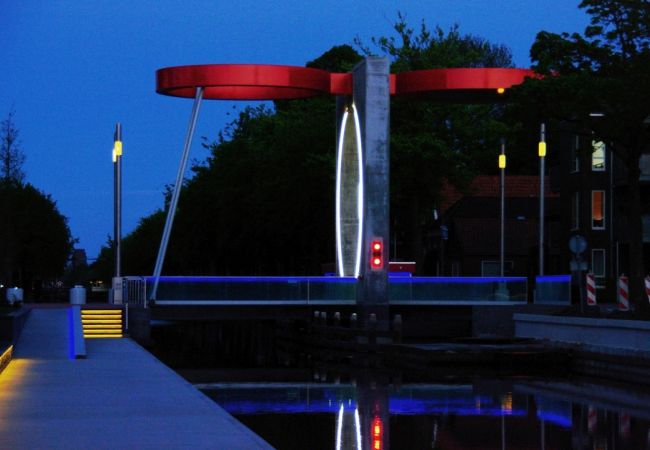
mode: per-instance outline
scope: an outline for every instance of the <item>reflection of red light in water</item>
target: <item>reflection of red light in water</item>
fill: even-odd
[[[626,439],[630,437],[631,433],[631,417],[629,413],[619,413],[619,432],[622,437]]]
[[[596,429],[597,425],[597,412],[596,408],[592,406],[588,406],[587,424],[588,430],[589,433],[593,433]]]
[[[372,444],[371,448],[374,450],[381,450],[382,448],[383,425],[381,419],[378,417],[374,417],[371,427]]]

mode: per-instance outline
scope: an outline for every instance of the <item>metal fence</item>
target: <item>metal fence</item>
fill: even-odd
[[[147,307],[147,291],[146,278],[144,277],[132,276],[123,277],[122,287],[123,299],[124,304],[135,307]]]

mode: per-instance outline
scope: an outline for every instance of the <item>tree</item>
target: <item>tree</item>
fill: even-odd
[[[486,167],[496,171],[495,157],[501,137],[513,134],[503,120],[504,107],[500,105],[455,105],[395,98],[391,100],[391,234],[401,245],[395,258],[417,261],[421,274],[425,257],[425,231],[433,229],[433,211],[440,202],[440,193],[445,180],[464,188],[477,173],[484,172]],[[407,25],[405,15],[399,14],[393,28],[397,36],[373,38],[372,42],[382,54],[391,59],[391,72],[396,73],[415,70],[460,67],[512,67],[511,53],[505,46],[493,44],[480,37],[461,34],[457,25],[446,32],[438,26],[432,31],[422,22],[417,33]],[[372,50],[357,41],[357,45],[367,54],[372,54]],[[433,267],[425,267],[423,272],[432,271]]]
[[[524,108],[535,110],[540,116],[570,124],[577,130],[590,130],[615,153],[627,168],[627,212],[630,243],[630,295],[638,310],[644,313],[647,309],[647,302],[644,298],[642,279],[644,275],[642,209],[639,180],[640,176],[639,162],[642,154],[650,152],[650,10],[649,0],[583,0],[580,4],[592,18],[583,35],[566,33],[558,34],[543,31],[538,34],[531,50],[531,57],[535,63],[534,69],[545,77],[541,79],[531,79],[515,90],[516,98]],[[595,117],[593,113],[600,113],[605,117]]]
[[[150,215],[140,219],[136,229],[122,239],[122,254],[123,272],[130,275],[150,275],[153,271],[159,245],[166,217],[164,210],[158,210]],[[115,250],[114,241],[109,237],[106,245],[102,247],[96,260],[90,268],[90,274],[93,279],[110,283],[115,272]],[[204,238],[204,236],[197,236],[197,238]]]
[[[11,180],[0,180],[0,209],[3,213],[0,222],[0,279],[4,285],[38,289],[41,281],[53,280],[62,274],[71,252],[73,244],[66,218],[59,213],[54,202],[49,195],[44,194],[28,183],[24,184]]]
[[[22,169],[25,159],[25,157],[20,147],[19,134],[19,130],[15,127],[14,120],[15,111],[10,111],[7,116],[0,124],[0,179],[5,180],[10,180],[15,182],[22,183],[24,179],[24,173]]]

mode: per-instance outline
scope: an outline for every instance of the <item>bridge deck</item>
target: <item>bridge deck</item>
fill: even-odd
[[[87,341],[87,359],[71,359],[69,349],[69,325],[67,309],[33,309],[14,352],[14,359],[0,375],[0,448],[96,449],[107,448],[189,448],[266,449],[271,447],[183,379],[129,339],[95,340]]]

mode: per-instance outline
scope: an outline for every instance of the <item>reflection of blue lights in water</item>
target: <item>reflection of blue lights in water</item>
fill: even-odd
[[[572,424],[572,407],[570,402],[536,395],[535,399],[538,406],[537,415],[538,418],[558,425],[567,428],[571,428]]]
[[[547,421],[562,427],[567,428],[572,428],[572,421],[571,417],[566,417],[565,415],[561,415],[556,413],[545,411],[537,411],[537,417],[541,420]]]
[[[341,395],[351,389],[341,387],[339,392],[331,388],[294,389],[290,391],[274,389],[205,389],[204,392],[211,397],[231,414],[242,415],[276,413],[290,414],[311,413],[329,413],[336,414],[342,411],[353,411],[358,407],[357,400],[352,397],[345,397]],[[389,414],[396,415],[450,414],[465,416],[521,416],[527,414],[524,409],[503,410],[499,399],[485,396],[477,396],[461,392],[455,393],[445,393],[439,390],[413,392],[401,394],[393,393],[389,396]]]

